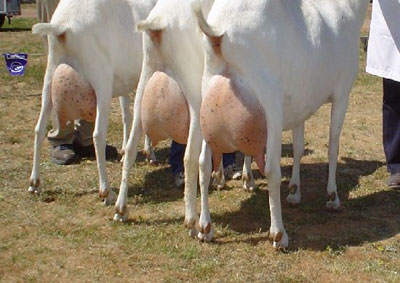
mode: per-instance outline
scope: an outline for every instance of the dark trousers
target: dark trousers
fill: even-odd
[[[390,174],[400,173],[400,82],[399,82],[384,78],[383,81],[383,142],[385,155],[387,163],[387,168]]]
[[[170,152],[169,161],[173,175],[175,175],[181,172],[183,172],[184,166],[183,162],[185,149],[186,149],[186,145],[180,144],[174,141],[172,141]],[[233,165],[235,161],[235,153],[228,153],[223,155],[223,165],[225,169],[228,165]]]

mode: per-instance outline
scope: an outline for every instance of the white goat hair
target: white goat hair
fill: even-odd
[[[215,2],[206,21],[199,9],[195,8],[200,27],[206,35],[204,46],[206,53],[202,88],[203,92],[203,103],[208,99],[207,94],[213,89],[213,82],[221,78],[241,86],[241,94],[245,100],[254,97],[261,105],[264,111],[268,136],[266,140],[266,158],[263,170],[268,179],[271,225],[269,234],[275,248],[288,247],[288,237],[283,225],[281,210],[280,195],[281,174],[280,163],[282,130],[295,129],[295,136],[301,140],[304,122],[324,103],[331,102],[332,106],[329,145],[329,175],[327,189],[329,199],[326,204],[327,208],[337,209],[340,205],[335,180],[340,133],[347,108],[349,94],[358,69],[360,29],[368,6],[369,0],[322,0],[318,1],[306,0],[299,1],[281,0],[221,0]],[[208,182],[211,171],[211,149],[204,141],[200,160],[201,192],[207,194]],[[202,197],[202,209],[200,219],[200,230],[211,226],[211,222],[207,198]],[[210,235],[201,236],[208,240]]]
[[[126,149],[126,158],[124,162],[120,192],[116,204],[116,212],[113,220],[120,221],[127,221],[129,213],[127,205],[128,181],[129,171],[136,158],[138,141],[143,131],[143,125],[141,118],[143,111],[143,97],[145,88],[153,74],[161,72],[167,74],[170,78],[175,79],[182,91],[189,106],[190,120],[188,144],[185,153],[185,179],[186,223],[192,235],[198,234],[195,228],[198,222],[196,207],[196,200],[198,161],[202,139],[198,122],[201,98],[201,80],[203,69],[203,53],[201,41],[202,35],[199,29],[191,7],[191,1],[167,0],[159,0],[147,19],[138,24],[138,29],[145,31],[143,35],[144,57],[142,73],[135,99],[133,128]],[[251,190],[256,186],[250,169],[251,159],[246,156],[243,171],[243,186],[247,189]],[[203,10],[206,14],[214,1],[209,0],[201,2]],[[216,174],[219,186],[225,181],[222,174]]]
[[[142,54],[142,36],[131,28],[138,22],[145,18],[157,0],[122,0],[118,1],[96,0],[61,0],[50,22],[37,24],[32,27],[33,34],[47,35],[49,43],[49,53],[42,94],[42,105],[40,115],[35,130],[34,160],[29,191],[40,193],[39,166],[39,154],[45,135],[46,127],[52,109],[51,98],[51,83],[54,72],[59,64],[66,63],[75,69],[82,77],[88,81],[96,93],[97,103],[97,113],[93,135],[99,174],[99,194],[106,204],[112,204],[115,200],[115,194],[109,186],[106,168],[105,154],[106,138],[112,96],[125,96],[136,88],[141,70]]]
[[[201,82],[203,67],[202,35],[198,27],[195,16],[191,7],[191,1],[169,0],[159,0],[145,21],[140,22],[137,26],[138,30],[143,31],[143,62],[141,75],[135,98],[133,125],[126,148],[120,191],[116,204],[116,213],[113,220],[124,221],[128,218],[127,200],[128,182],[129,172],[136,158],[138,141],[143,132],[141,120],[142,100],[145,88],[150,79],[155,72],[160,71],[175,79],[187,101],[190,117],[188,139],[184,157],[185,177],[185,197],[186,211],[185,222],[194,237],[196,232],[195,225],[198,221],[196,205],[196,197],[198,173],[198,159],[200,154],[202,137],[200,132],[199,117],[201,98]],[[213,1],[203,1],[203,5],[206,13]]]

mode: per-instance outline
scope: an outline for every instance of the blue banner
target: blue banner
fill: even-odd
[[[28,54],[22,53],[5,53],[2,55],[4,55],[6,63],[7,68],[11,76],[23,76],[24,74],[25,67],[27,63]]]

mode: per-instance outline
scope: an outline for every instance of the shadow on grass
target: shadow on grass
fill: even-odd
[[[142,198],[141,202],[147,203],[149,202],[154,203],[158,203],[174,201],[181,199],[183,199],[183,189],[176,189],[173,176],[169,167],[165,167],[163,168],[159,168],[146,172],[143,183],[138,183],[128,188],[128,197],[130,198],[139,196]],[[157,164],[167,164],[169,155],[170,147],[164,147],[162,148],[155,148],[155,154],[157,158]],[[146,156],[140,151],[137,156],[137,163],[145,162]],[[134,175],[134,168],[130,170]]]
[[[175,188],[173,177],[171,173],[170,168],[162,168],[146,173],[145,178],[143,185],[139,184],[134,185],[129,187],[128,192],[128,198],[139,196],[143,199],[141,202],[148,203],[158,203],[174,201],[184,198],[183,197],[184,190]]]
[[[6,28],[2,27],[1,29],[0,27],[0,33],[5,32],[18,32],[27,31],[31,31],[31,28],[27,27],[20,27]]]
[[[282,152],[281,156],[284,157],[293,157],[293,145],[291,144],[282,144]],[[312,154],[314,151],[305,147],[304,153],[303,156],[307,156]]]
[[[297,207],[293,207],[287,204],[285,200],[288,193],[288,182],[282,182],[281,189],[282,210],[285,227],[290,237],[290,250],[300,249],[325,250],[328,246],[332,249],[340,249],[344,246],[355,246],[360,245],[364,242],[374,242],[394,236],[400,232],[400,193],[388,190],[376,191],[365,196],[349,199],[349,193],[358,187],[360,177],[373,174],[383,163],[376,161],[366,161],[344,158],[345,164],[339,162],[337,172],[338,192],[344,209],[340,212],[333,212],[325,210],[327,174],[327,163],[308,164],[302,165],[302,203]],[[268,199],[268,193],[264,188],[253,193],[249,198],[242,202],[240,209],[236,212],[219,215],[212,215],[213,221],[236,232],[247,234],[253,234],[260,231],[265,232],[269,229],[270,221]],[[267,239],[263,234],[257,237],[251,237],[247,240],[238,239],[239,242],[248,242],[253,244]],[[283,175],[289,175],[292,168],[285,166],[283,170]]]

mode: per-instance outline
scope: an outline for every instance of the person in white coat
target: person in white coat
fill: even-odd
[[[387,163],[387,168],[389,173],[388,186],[394,189],[400,189],[400,0],[374,0],[373,4],[367,55],[367,63],[366,72],[383,78],[383,142],[385,155]]]

